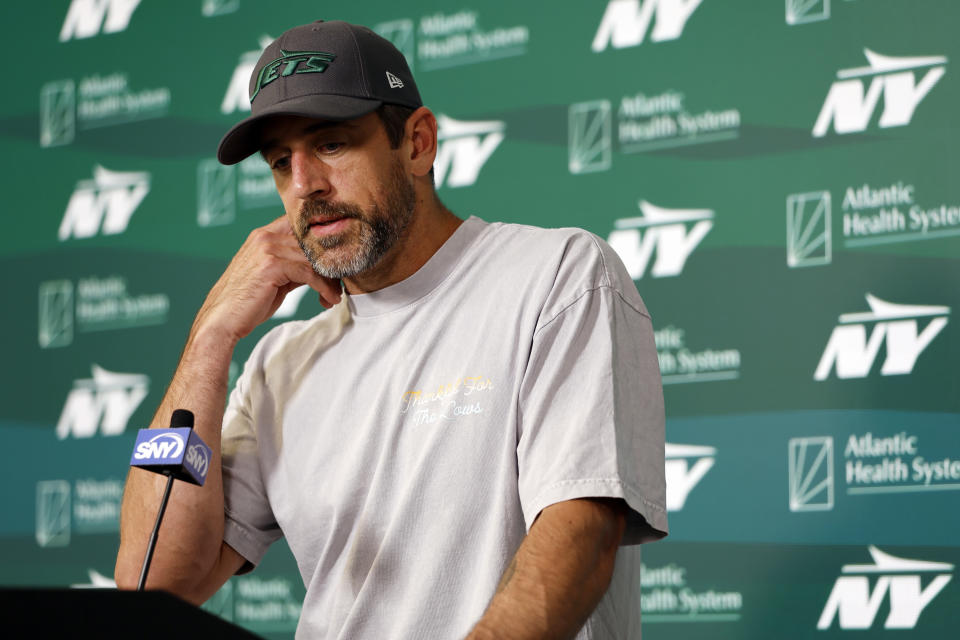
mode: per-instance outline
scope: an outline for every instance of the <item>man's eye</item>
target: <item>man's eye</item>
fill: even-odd
[[[273,171],[286,169],[289,165],[289,157],[281,157],[271,162],[270,166]]]
[[[339,150],[343,147],[343,143],[335,142],[328,143],[320,144],[319,149],[320,151],[327,154],[334,153]]]

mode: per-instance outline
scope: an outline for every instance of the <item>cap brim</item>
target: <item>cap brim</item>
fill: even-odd
[[[234,165],[260,150],[261,139],[260,130],[264,121],[275,116],[289,115],[335,121],[347,120],[363,116],[373,111],[383,104],[381,100],[324,94],[301,96],[272,105],[256,115],[249,117],[232,127],[222,138],[218,147],[217,158],[224,165]]]

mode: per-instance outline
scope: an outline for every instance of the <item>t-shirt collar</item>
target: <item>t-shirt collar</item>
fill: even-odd
[[[402,281],[379,290],[365,294],[347,295],[347,301],[352,317],[365,317],[381,315],[409,305],[424,297],[436,288],[451,273],[466,251],[488,224],[476,216],[471,216],[459,226],[446,241],[420,269]]]

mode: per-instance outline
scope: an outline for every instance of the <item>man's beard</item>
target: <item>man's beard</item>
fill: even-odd
[[[304,202],[299,212],[294,231],[302,250],[318,275],[336,279],[354,276],[373,268],[383,257],[403,236],[412,219],[416,201],[413,185],[407,180],[401,164],[397,162],[386,185],[384,201],[375,203],[365,210],[355,204],[333,203],[323,200],[309,200]],[[353,218],[361,223],[353,225],[356,229],[333,235],[317,237],[310,236],[309,221],[316,217],[328,220],[339,218]]]

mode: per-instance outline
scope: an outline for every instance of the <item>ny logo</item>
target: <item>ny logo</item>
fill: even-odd
[[[439,113],[437,117],[439,148],[434,164],[435,179],[437,186],[461,187],[474,184],[483,166],[504,139],[505,122],[499,121],[458,121]]]
[[[813,137],[824,137],[832,125],[835,132],[839,134],[865,131],[883,95],[884,104],[878,123],[881,128],[904,126],[911,122],[915,109],[944,75],[947,58],[943,56],[915,57],[887,57],[864,48],[870,66],[841,70],[837,74],[838,79],[831,87],[812,131]],[[918,82],[916,69],[930,68]],[[860,77],[872,77],[868,90]]]
[[[651,42],[659,42],[677,39],[681,36],[686,23],[696,8],[701,4],[702,0],[645,0],[641,5],[641,0],[610,0],[591,47],[594,52],[600,52],[611,46],[616,49],[641,45],[656,14],[656,20],[650,35]]]
[[[868,312],[843,314],[839,318],[840,323],[833,331],[815,372],[814,380],[824,381],[835,367],[837,377],[843,379],[867,377],[882,346],[886,342],[886,357],[880,371],[881,375],[901,375],[911,373],[919,356],[948,323],[949,308],[944,306],[905,305],[886,302],[867,293],[866,298],[872,311]],[[918,320],[922,317],[934,317],[921,332]],[[874,328],[867,338],[867,323],[875,323]]]
[[[651,275],[655,278],[680,275],[688,258],[713,227],[713,211],[705,209],[668,209],[656,206],[646,201],[639,201],[642,217],[620,219],[615,222],[616,229],[609,234],[608,242],[621,258],[632,278],[637,280],[643,277],[655,251],[656,258],[651,269]]]

